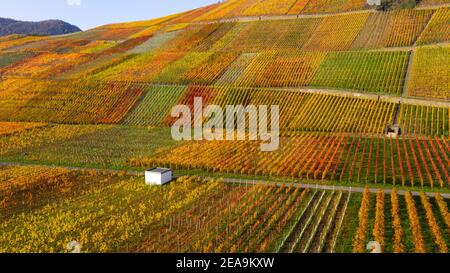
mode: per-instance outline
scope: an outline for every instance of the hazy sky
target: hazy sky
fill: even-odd
[[[98,26],[111,23],[134,21],[155,18],[200,7],[217,2],[220,0],[0,0],[0,17],[29,21],[37,21],[49,19],[60,19],[76,25],[84,30]]]

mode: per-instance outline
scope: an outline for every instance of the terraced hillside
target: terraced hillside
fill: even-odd
[[[257,0],[229,0],[217,4],[152,20],[108,25],[66,36],[33,36],[13,35],[0,38],[0,252],[63,252],[68,241],[77,240],[83,245],[83,251],[95,252],[365,252],[368,241],[377,241],[385,252],[447,252],[450,245],[448,212],[450,187],[450,4],[448,0],[418,1],[411,7],[404,1],[390,1],[388,6],[374,7],[361,0]],[[171,114],[172,108],[179,103],[199,112],[212,105],[279,106],[280,148],[273,152],[260,152],[261,141],[172,140],[171,127],[176,120]],[[172,168],[179,179],[165,187],[144,186],[142,171],[157,166]],[[194,98],[202,98],[204,109],[195,109]],[[387,134],[394,127],[399,128],[399,135]],[[235,117],[247,120],[245,111]]]

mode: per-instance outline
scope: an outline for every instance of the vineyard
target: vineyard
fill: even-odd
[[[407,67],[408,57],[408,52],[402,51],[394,52],[349,52],[329,53],[308,85],[322,87],[330,87],[380,93],[399,94],[402,92],[404,77]]]
[[[83,252],[306,253],[366,253],[370,241],[378,241],[381,252],[406,253],[448,253],[450,245],[450,46],[450,9],[448,0],[388,1],[381,7],[371,6],[364,0],[227,0],[201,8],[150,20],[106,25],[85,31],[56,37],[13,35],[0,37],[0,252],[67,252],[67,242],[80,242]],[[191,111],[190,121],[218,121],[218,127],[203,131],[203,135],[225,131],[231,136],[245,136],[241,141],[207,140],[201,138],[174,140],[172,128],[185,114],[175,117],[171,109],[180,104]],[[174,179],[163,187],[144,184],[144,171],[154,167],[172,168]],[[257,141],[251,138],[255,124],[264,127],[264,117],[270,122],[275,112],[264,115],[252,110],[279,106],[279,131],[271,132],[259,127]],[[269,133],[279,133],[279,148],[271,152],[260,151]],[[212,106],[244,108],[229,115],[205,116]],[[243,126],[227,125],[231,121],[246,121]],[[201,97],[202,109],[194,104]],[[268,130],[275,128],[274,124],[265,124]]]
[[[329,14],[342,12],[361,11],[369,9],[374,9],[374,7],[368,5],[366,0],[341,0],[339,1],[331,0],[266,0],[262,1],[252,0],[229,0],[217,6],[212,5],[206,8],[207,11],[195,18],[194,21],[211,21],[226,18],[279,15],[299,15],[322,14]],[[448,0],[423,0],[418,1],[420,6],[425,7],[442,4],[448,4]],[[393,9],[398,7],[394,4],[387,4]],[[399,5],[409,1],[400,0]]]
[[[450,93],[447,85],[440,83],[448,77],[448,71],[446,70],[450,64],[450,47],[436,47],[438,48],[421,49],[417,50],[415,58],[413,59],[412,74],[410,85],[408,88],[408,94],[412,96],[421,97],[426,97],[449,100],[450,98]],[[427,66],[427,70],[423,68]]]
[[[17,80],[24,83],[19,92],[15,90],[8,90],[0,94],[0,119],[7,121],[45,121],[71,124],[76,123],[86,124],[87,123],[116,123],[120,122],[143,93],[143,87],[138,85],[127,83],[117,83],[86,81],[52,81],[42,80],[30,82],[26,80]],[[77,89],[77,93],[72,91]]]
[[[395,191],[388,195],[381,191],[374,194],[366,190],[363,194],[361,202],[361,206],[358,212],[359,224],[352,242],[353,252],[364,252],[364,243],[367,238],[371,238],[379,242],[385,251],[399,253],[408,252],[423,253],[427,252],[444,253],[448,253],[448,236],[444,235],[447,227],[445,223],[448,214],[445,210],[441,211],[437,208],[444,205],[441,195],[437,194],[432,198],[428,197],[423,193],[418,196],[413,197],[411,193],[407,192],[405,196],[401,196]],[[402,208],[406,206],[406,211]]]
[[[450,8],[442,8],[435,12],[435,13],[417,41],[417,44],[427,44],[448,41],[450,37],[448,31],[446,31],[446,27],[450,19]]]
[[[232,143],[216,141],[192,141],[161,153],[159,157],[131,159],[131,164],[138,167],[151,166],[163,166],[210,172],[228,173],[238,175],[273,177],[287,177],[311,180],[336,180],[346,184],[365,184],[436,188],[449,188],[449,154],[444,147],[448,147],[448,141],[444,138],[410,138],[406,139],[374,138],[363,136],[352,136],[345,134],[328,134],[306,133],[300,136],[285,138],[281,139],[281,148],[275,152],[268,154],[258,150],[259,144],[246,141]]]
[[[449,247],[447,202],[438,194],[431,197],[425,195],[413,196],[409,192],[401,196],[394,190],[391,195],[379,190],[376,194],[367,190],[362,194],[343,191],[326,191],[303,189],[291,183],[280,182],[279,186],[260,183],[249,186],[221,183],[221,179],[208,181],[194,176],[183,176],[164,188],[143,186],[139,181],[140,177],[123,173],[114,173],[33,167],[5,167],[0,170],[0,176],[4,182],[0,188],[3,197],[0,202],[1,251],[26,252],[42,251],[47,252],[64,252],[64,243],[78,237],[86,252],[275,252],[337,252],[349,247],[359,252],[363,238],[376,238],[387,251],[404,252],[447,252]],[[349,219],[358,213],[360,221],[356,228]],[[81,231],[75,227],[89,225]],[[32,174],[33,180],[27,179]]]
[[[0,136],[16,133],[27,130],[33,128],[44,126],[47,125],[44,123],[17,123],[11,122],[13,123],[7,122],[0,122]]]

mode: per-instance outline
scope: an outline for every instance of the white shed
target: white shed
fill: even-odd
[[[145,183],[149,185],[163,185],[171,181],[172,179],[172,170],[167,168],[154,168],[146,171],[145,172]]]

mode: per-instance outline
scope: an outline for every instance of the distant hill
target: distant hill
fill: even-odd
[[[0,18],[0,36],[3,36],[13,34],[39,35],[56,35],[72,33],[82,31],[76,26],[72,25],[60,20],[49,20],[38,22],[31,22],[19,21],[11,19],[4,18]]]

